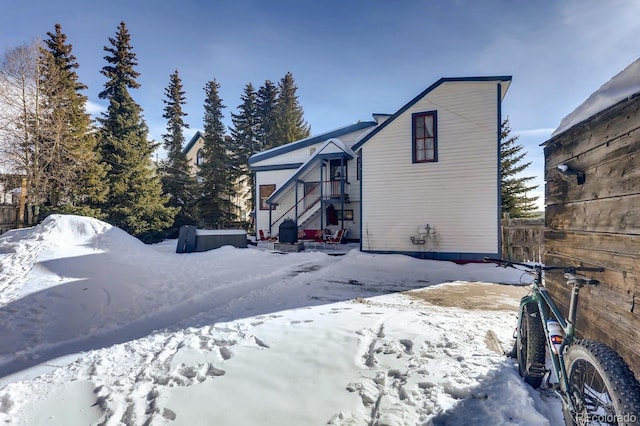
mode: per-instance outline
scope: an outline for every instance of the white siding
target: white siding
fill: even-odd
[[[255,203],[256,209],[256,229],[266,231],[269,229],[269,210],[260,210],[259,189],[261,184],[262,185],[276,184],[276,190],[290,177],[294,170],[277,170],[273,171],[265,171],[256,173],[256,199]],[[277,208],[273,213],[274,216],[279,214]]]
[[[309,146],[281,154],[280,155],[257,162],[251,166],[269,166],[285,164],[303,163],[309,159],[312,155],[311,148],[317,149],[323,145],[325,141]]]
[[[496,82],[447,82],[433,90],[363,145],[363,189],[362,246],[364,250],[420,252],[424,246],[412,244],[410,237],[418,235],[418,226],[428,224],[438,233],[438,252],[459,253],[498,253],[498,111]],[[412,163],[412,130],[411,113],[437,110],[437,137],[438,163]]]
[[[288,169],[273,171],[256,171],[256,230],[269,230],[269,210],[259,210],[259,185],[268,184],[276,184],[276,190],[280,188],[298,169]],[[348,173],[350,185],[348,189],[352,202],[345,205],[345,209],[354,209],[354,221],[345,221],[345,226],[349,228],[348,238],[359,238],[359,199],[360,195],[359,182],[356,178],[357,174],[355,158],[348,162]],[[285,164],[305,163],[312,155],[311,148],[319,149],[326,143],[326,139],[316,144],[291,151],[254,163],[251,167],[274,166]],[[375,127],[370,127],[365,129],[342,135],[338,138],[345,146],[349,148]],[[292,194],[288,200],[283,200],[277,210],[272,213],[274,221],[291,206],[285,206],[287,201],[293,203],[295,198]],[[337,152],[336,147],[328,146],[326,152]],[[273,234],[277,233],[277,229],[273,229]]]
[[[354,210],[354,221],[345,221],[345,226],[348,230],[348,238],[358,239],[360,235],[359,229],[360,199],[359,180],[357,180],[357,173],[356,160],[354,159],[347,162],[348,172],[348,179],[350,183],[348,187],[350,202],[344,205],[345,210]],[[277,191],[298,169],[291,169],[287,170],[269,171],[256,172],[256,190],[259,194],[259,185],[270,184],[275,184]],[[293,188],[284,198],[279,201],[280,205],[272,213],[272,220],[275,221],[286,212],[289,208],[295,204],[295,191]],[[257,209],[256,218],[257,229],[261,229],[266,232],[269,228],[269,211]],[[314,168],[301,177],[302,180],[311,181],[320,179],[319,170]],[[306,228],[316,228],[320,226],[320,219],[318,215],[316,218],[305,225]],[[272,233],[275,235],[278,231],[279,222],[272,227]],[[285,217],[294,218],[295,212],[291,210]],[[303,188],[300,184],[298,196],[303,197]],[[336,202],[334,207],[340,210],[340,203]],[[324,228],[338,228],[334,226],[328,227],[324,221]],[[259,206],[259,199],[257,196],[256,201],[256,206]]]

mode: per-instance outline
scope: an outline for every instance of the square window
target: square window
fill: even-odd
[[[412,114],[412,158],[414,163],[423,162],[437,162],[437,116],[436,111],[430,111]]]
[[[260,185],[259,189],[260,199],[260,210],[269,210],[269,206],[266,202],[266,201],[275,191],[275,184],[270,184],[268,185]],[[276,207],[272,207],[273,211]]]
[[[354,210],[350,209],[346,210],[336,210],[336,215],[338,220],[342,220],[343,219],[347,221],[353,221],[354,219]]]

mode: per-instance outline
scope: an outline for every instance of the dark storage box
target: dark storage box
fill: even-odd
[[[291,219],[286,219],[279,225],[279,243],[288,243],[292,244],[297,243],[298,239],[298,227],[296,223]]]

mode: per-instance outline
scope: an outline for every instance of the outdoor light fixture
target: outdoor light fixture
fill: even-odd
[[[566,164],[561,164],[556,167],[565,175],[568,176],[574,175],[576,176],[577,184],[581,185],[585,183],[585,176],[584,172],[577,170],[573,169]]]

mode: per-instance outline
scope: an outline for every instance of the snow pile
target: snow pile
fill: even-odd
[[[571,113],[561,120],[559,127],[550,135],[553,137],[588,119],[611,106],[640,92],[640,58],[639,58],[602,86],[595,92],[582,104]]]
[[[343,257],[314,253],[279,254],[253,249],[224,248],[201,253],[175,254],[175,241],[146,247],[122,231],[91,219],[59,216],[31,229],[16,231],[0,237],[0,278],[5,282],[15,270],[22,273],[0,292],[0,422],[21,425],[153,424],[306,425],[518,424],[545,425],[561,422],[559,400],[531,389],[518,377],[514,364],[499,352],[511,345],[517,302],[526,289],[489,283],[519,283],[521,273],[487,264],[456,265],[452,263],[420,260],[398,255],[371,255],[353,251]],[[454,306],[475,302],[476,309],[464,309],[439,303],[450,288]],[[504,294],[496,305],[494,295],[483,302],[482,295]],[[474,289],[473,301],[459,289]]]
[[[46,257],[45,253],[60,250],[67,252],[75,247],[92,246],[95,242],[97,237],[113,227],[99,220],[71,215],[50,215],[38,227],[7,231],[0,240],[0,271],[3,275],[0,281],[0,303],[5,303],[16,296],[16,292],[22,285],[21,281],[32,268],[38,257]],[[9,291],[2,292],[3,288]]]

